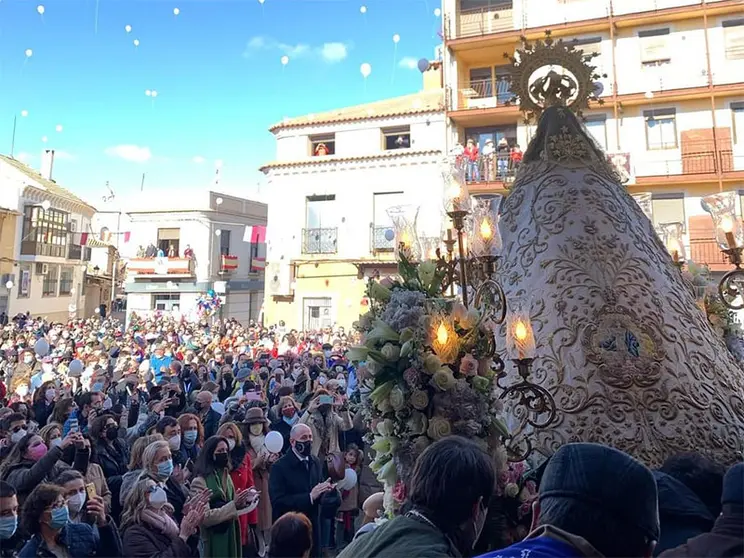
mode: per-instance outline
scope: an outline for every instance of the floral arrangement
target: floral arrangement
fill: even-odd
[[[348,358],[358,364],[358,375],[362,384],[362,410],[368,425],[375,457],[371,467],[385,487],[385,510],[391,516],[406,498],[408,480],[416,459],[428,445],[449,435],[459,435],[475,440],[491,455],[499,473],[506,467],[506,451],[503,441],[508,436],[493,359],[493,327],[476,308],[467,309],[461,303],[443,296],[442,283],[444,276],[433,261],[411,264],[404,254],[399,254],[399,279],[370,282],[366,291],[370,301],[369,311],[355,325],[362,335],[362,345],[351,348]]]
[[[197,301],[197,309],[200,317],[208,317],[213,315],[217,309],[221,308],[222,302],[220,297],[216,294],[214,290],[210,289],[207,293],[201,295]]]

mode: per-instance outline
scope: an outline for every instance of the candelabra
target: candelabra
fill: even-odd
[[[722,277],[718,286],[719,295],[724,305],[731,310],[739,310],[744,309],[744,271],[741,267],[744,263],[742,256],[744,249],[744,237],[741,219],[736,213],[736,192],[727,192],[706,197],[702,201],[702,206],[711,216],[716,228],[716,239],[722,252],[734,268]]]

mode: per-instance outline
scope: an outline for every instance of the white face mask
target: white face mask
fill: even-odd
[[[51,373],[53,370],[53,365],[50,363],[44,363],[43,365],[42,363],[42,368],[43,372],[47,373]]]
[[[150,506],[156,509],[161,509],[167,502],[167,496],[163,488],[159,486],[157,486],[154,491],[150,494],[149,499]]]
[[[22,398],[26,397],[28,394],[29,389],[27,385],[20,385],[16,390],[16,394],[20,396]]]
[[[86,500],[86,492],[84,491],[82,492],[78,492],[68,498],[67,502],[67,506],[69,511],[71,515],[77,515],[81,511]]]
[[[231,451],[235,448],[235,440],[233,439],[227,439],[228,446],[228,450]]]
[[[257,423],[255,424],[251,424],[249,428],[251,435],[258,436],[262,435],[263,433],[264,428],[262,424]]]
[[[108,410],[112,408],[113,406],[112,400],[111,399],[107,397],[104,401],[103,404],[103,408],[104,410]]]
[[[50,441],[50,447],[57,447],[61,446],[62,442],[62,438],[60,437],[56,438],[55,438]]]
[[[12,433],[10,438],[12,443],[18,443],[22,438],[26,436],[28,430],[22,429]]]
[[[23,363],[29,364],[33,362],[33,356],[25,355],[23,361],[25,362]]]
[[[47,389],[45,394],[46,398],[48,401],[52,401],[56,395],[56,390],[52,388],[48,389]]]
[[[169,447],[172,452],[179,451],[181,443],[181,436],[179,435],[175,435],[171,437],[168,440]]]

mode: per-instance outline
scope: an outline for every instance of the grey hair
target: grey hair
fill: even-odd
[[[290,439],[296,439],[298,435],[298,430],[302,429],[303,427],[305,428],[309,428],[306,424],[302,423],[298,423],[294,425],[293,425],[290,431]]]
[[[167,441],[162,440],[153,442],[146,447],[142,455],[142,463],[144,471],[147,472],[153,468],[155,457],[161,449],[169,449],[169,445]]]

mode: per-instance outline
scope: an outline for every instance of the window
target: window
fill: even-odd
[[[48,264],[48,273],[43,276],[43,285],[42,296],[49,297],[57,296],[57,291],[59,275],[59,265]]]
[[[460,7],[460,11],[487,10],[507,9],[511,9],[513,4],[513,0],[461,0]]]
[[[732,114],[733,134],[735,144],[744,144],[744,102],[735,102],[730,104]]]
[[[222,229],[220,236],[220,255],[230,255],[230,247],[231,231]]]
[[[323,196],[308,196],[306,204],[306,229],[320,229],[324,228],[335,227],[337,222],[337,216],[335,206],[335,195],[327,195]]]
[[[157,294],[152,297],[153,310],[166,311],[173,311],[175,308],[180,307],[180,293],[170,294],[172,293],[166,293],[164,294]]]
[[[173,248],[174,257],[179,257],[180,228],[160,228],[158,231],[157,247],[167,256],[171,247]]]
[[[587,129],[603,150],[607,151],[606,115],[594,115],[592,116],[587,116],[585,123]]]
[[[72,292],[74,276],[74,268],[70,266],[66,266],[61,268],[60,276],[59,289],[59,296],[70,295]]]
[[[25,206],[24,211],[23,232],[21,246],[21,255],[39,255],[55,257],[66,257],[66,251],[68,232],[68,214],[54,209],[45,210],[39,206]]]
[[[744,59],[744,18],[734,20],[724,21],[722,25],[724,32],[725,55],[728,60],[740,60]]]
[[[486,67],[484,68],[476,68],[470,69],[469,74],[470,81],[469,82],[470,89],[475,92],[474,98],[485,98],[493,96],[493,73],[491,67]]]
[[[515,124],[511,126],[477,128],[469,128],[465,130],[465,141],[462,142],[463,146],[467,140],[471,138],[475,140],[479,148],[479,152],[483,152],[487,140],[491,140],[496,147],[502,138],[506,138],[510,147],[517,144],[517,129]]]
[[[335,134],[325,134],[327,135],[310,136],[310,152],[311,156],[322,156],[335,154]]]
[[[411,147],[410,126],[403,126],[399,127],[382,129],[383,139],[384,144],[383,147],[384,150],[391,150],[402,149]]]
[[[390,217],[386,211],[392,207],[402,204],[404,199],[403,192],[387,192],[373,194],[373,208],[372,241],[372,252],[392,251],[395,246],[394,231]]]
[[[599,66],[598,61],[599,55],[601,55],[601,51],[602,37],[590,37],[588,38],[574,39],[573,44],[576,50],[582,51],[584,55],[596,54],[593,65]]]
[[[662,193],[652,195],[652,206],[651,210],[652,214],[654,227],[657,228],[664,224],[674,223],[679,222],[683,224],[685,231],[687,226],[684,203],[684,193]]]
[[[30,296],[31,278],[31,267],[28,265],[21,265],[19,270],[18,289],[18,298],[27,298]]]
[[[643,112],[645,123],[647,150],[676,149],[678,145],[676,125],[676,109],[672,108],[665,108],[648,110]]]
[[[645,66],[656,66],[669,63],[671,59],[671,55],[669,47],[669,42],[670,28],[662,28],[653,30],[639,31],[638,35],[639,39],[641,55],[641,63]]]
[[[303,322],[306,331],[317,331],[323,328],[332,326],[334,320],[332,320],[332,298],[303,298]]]

